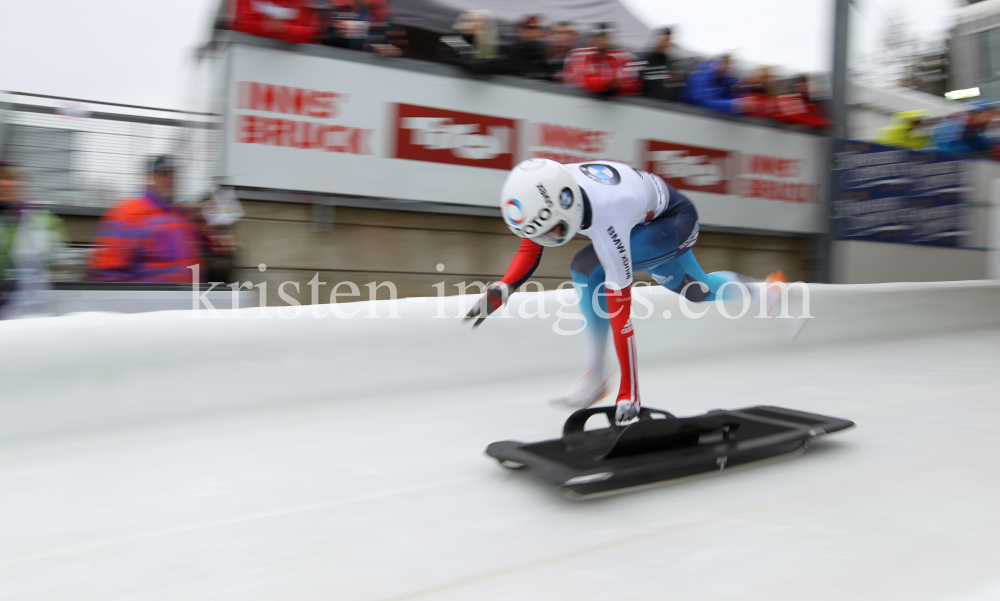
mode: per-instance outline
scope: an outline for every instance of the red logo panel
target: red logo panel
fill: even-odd
[[[516,146],[516,124],[514,120],[405,104],[396,104],[396,117],[395,121],[396,143],[394,157],[403,159],[507,170],[514,167],[514,150]]]
[[[645,158],[648,171],[658,175],[676,189],[721,194],[729,194],[731,189],[733,152],[678,144],[646,139]]]

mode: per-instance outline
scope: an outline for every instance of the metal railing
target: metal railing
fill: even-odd
[[[177,198],[180,202],[196,201],[212,192],[211,164],[218,155],[218,121],[215,115],[17,92],[1,92],[0,97],[0,158],[17,162],[22,168],[26,179],[28,199],[43,205],[101,210],[122,198],[141,192],[145,185],[147,160],[152,156],[167,153],[176,154],[179,162]]]

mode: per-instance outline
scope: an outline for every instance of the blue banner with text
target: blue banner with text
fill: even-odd
[[[968,163],[951,154],[938,151],[918,151],[848,140],[837,140],[835,144],[833,201],[831,211],[831,235],[836,240],[854,240],[956,247],[969,230],[970,208],[967,198],[970,188]]]

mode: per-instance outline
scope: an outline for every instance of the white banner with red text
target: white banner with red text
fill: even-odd
[[[399,67],[400,63],[386,59],[386,66],[234,44],[231,51],[228,111],[226,117],[225,183],[232,186],[492,207],[499,206],[499,191],[507,171],[523,158],[544,157],[566,163],[598,159],[617,160],[657,174],[694,200],[703,225],[813,234],[825,230],[820,201],[825,169],[823,137],[624,103],[535,90],[477,79],[430,74]]]

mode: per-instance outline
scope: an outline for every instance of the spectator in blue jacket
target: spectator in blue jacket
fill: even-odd
[[[970,103],[968,110],[953,114],[943,119],[933,131],[933,141],[935,146],[944,151],[967,157],[991,155],[993,148],[993,143],[985,134],[995,114],[995,103],[987,98]]]
[[[743,99],[738,98],[734,87],[739,80],[730,73],[730,59],[727,54],[717,59],[704,62],[698,65],[688,76],[680,100],[691,105],[703,107],[717,112],[729,114],[736,114],[745,112]]]

